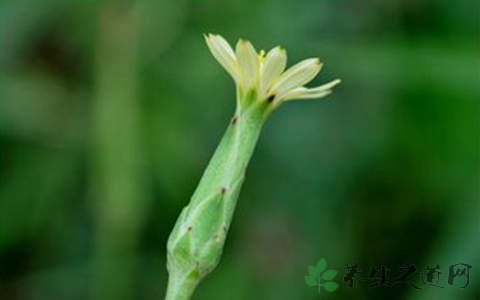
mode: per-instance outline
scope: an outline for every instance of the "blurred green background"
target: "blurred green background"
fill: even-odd
[[[0,191],[0,300],[87,299],[163,299],[166,283],[165,249],[167,237],[182,207],[187,203],[232,114],[235,102],[233,82],[208,52],[202,33],[220,33],[232,43],[239,37],[250,39],[259,50],[281,45],[288,50],[290,65],[306,57],[320,57],[326,65],[314,85],[339,77],[344,81],[326,100],[292,102],[281,107],[266,124],[250,166],[220,266],[199,287],[193,299],[480,299],[479,95],[479,2],[471,0],[445,1],[250,0],[110,1],[6,1],[0,1],[0,116],[2,157]],[[401,275],[397,268],[409,261],[419,270],[408,279],[420,286],[420,270],[438,264],[442,267],[441,289],[424,285],[418,291],[401,282],[391,287],[367,288],[376,281],[368,278],[353,290],[342,280],[346,264],[358,262],[364,278],[372,267],[388,266],[390,281]],[[337,270],[338,291],[320,294],[304,282],[308,267],[324,257],[330,269]],[[461,262],[472,265],[468,289],[447,285],[449,265]]]

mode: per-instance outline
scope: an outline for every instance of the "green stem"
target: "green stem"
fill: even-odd
[[[216,267],[220,260],[228,229],[229,228],[247,166],[253,152],[263,124],[274,107],[267,101],[256,101],[254,93],[250,93],[238,107],[198,186],[193,195],[189,204],[182,211],[169,238],[167,248],[167,266],[169,273],[169,281],[166,300],[181,300],[190,298],[199,282]]]
[[[176,274],[170,273],[168,283],[166,300],[183,300],[190,299],[195,289],[199,282],[199,279],[195,276],[181,276],[184,274]]]
[[[90,300],[111,299],[120,300],[133,298],[134,292],[133,280],[136,266],[133,258],[144,219],[143,207],[144,202],[142,174],[137,158],[142,156],[140,137],[140,109],[137,93],[137,86],[138,28],[139,12],[137,7],[120,6],[109,2],[102,6],[99,17],[99,30],[97,54],[97,86],[95,99],[92,103],[93,139],[90,144],[93,148],[92,165],[92,185],[95,197],[95,221],[96,231],[92,253],[92,280],[90,292]]]

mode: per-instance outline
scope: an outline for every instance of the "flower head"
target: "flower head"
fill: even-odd
[[[340,82],[340,79],[336,79],[330,82],[314,88],[308,88],[303,86],[313,80],[320,71],[323,65],[318,58],[312,58],[306,59],[285,70],[287,61],[287,55],[285,50],[278,46],[270,50],[266,55],[264,51],[257,52],[250,42],[242,39],[238,40],[234,51],[225,39],[219,35],[209,34],[205,36],[206,42],[211,52],[216,59],[232,77],[235,82],[240,95],[244,95],[250,91],[255,91],[257,99],[265,99],[271,102],[278,104],[282,102],[297,99],[304,99],[321,98],[331,93],[331,89]]]

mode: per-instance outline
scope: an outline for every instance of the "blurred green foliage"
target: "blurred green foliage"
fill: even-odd
[[[220,267],[200,286],[194,299],[319,299],[319,294],[304,283],[307,267],[325,256],[331,268],[339,271],[339,290],[321,297],[332,299],[474,299],[480,298],[479,98],[479,4],[475,1],[364,1],[330,0],[186,1],[0,1],[0,119],[2,148],[0,214],[0,300],[78,299],[162,299],[166,285],[165,250],[167,237],[182,207],[186,205],[234,109],[234,85],[209,54],[201,33],[218,32],[233,42],[240,36],[267,50],[279,43],[289,51],[289,65],[306,57],[319,56],[326,64],[316,83],[340,77],[344,83],[326,100],[298,102],[283,106],[267,123],[250,167]],[[342,280],[346,262],[358,261],[365,277],[371,266],[387,265],[391,270],[390,280],[398,276],[397,267],[408,261],[419,269],[410,279],[420,284],[420,270],[439,263],[444,271],[441,279],[446,286],[448,265],[463,261],[473,266],[469,288],[424,289],[417,292],[406,284],[368,290],[369,279],[350,290]]]

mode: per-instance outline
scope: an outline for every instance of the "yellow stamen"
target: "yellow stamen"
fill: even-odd
[[[264,49],[260,50],[259,55],[259,59],[260,63],[264,63],[263,62],[265,58],[265,54],[266,54],[264,50],[262,50]]]

